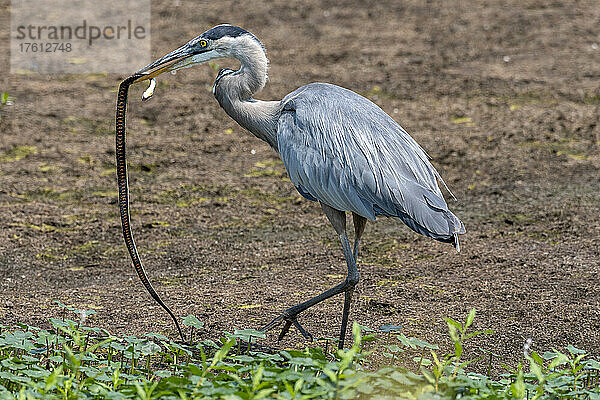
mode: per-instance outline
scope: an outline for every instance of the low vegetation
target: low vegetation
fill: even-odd
[[[2,111],[4,107],[12,105],[14,102],[14,98],[10,96],[7,92],[1,92],[0,95],[0,123],[3,119],[3,115]]]
[[[21,324],[9,327],[0,325],[0,399],[209,399],[213,398],[236,399],[395,399],[399,398],[466,399],[600,399],[598,384],[600,363],[579,349],[569,345],[563,352],[555,350],[541,354],[530,352],[526,343],[521,363],[496,377],[468,371],[473,360],[463,360],[464,346],[473,336],[492,332],[470,331],[476,312],[471,311],[463,323],[445,318],[454,350],[446,355],[437,346],[402,334],[399,327],[387,325],[375,331],[355,323],[353,327],[354,343],[350,349],[334,352],[335,344],[327,340],[322,347],[310,347],[303,350],[272,350],[255,343],[264,334],[254,330],[241,330],[225,334],[219,341],[205,340],[192,345],[174,342],[159,334],[149,334],[142,338],[132,336],[116,337],[103,329],[83,326],[93,310],[78,310],[62,305],[66,312],[76,312],[79,322],[66,318],[48,320],[52,329],[41,329]],[[202,323],[192,315],[183,319],[192,340],[202,328]],[[386,359],[387,367],[375,359]]]

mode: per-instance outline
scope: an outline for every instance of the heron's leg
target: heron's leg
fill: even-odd
[[[353,221],[355,229],[354,248],[352,254],[354,265],[354,269],[356,272],[356,278],[355,276],[356,283],[345,291],[344,307],[342,317],[342,321],[340,331],[340,339],[338,344],[340,349],[342,349],[344,344],[347,325],[352,297],[354,290],[354,286],[358,283],[359,277],[357,266],[358,258],[359,242],[366,225],[367,219],[353,212]],[[347,281],[350,277],[350,267],[349,270],[349,277]]]
[[[338,345],[338,349],[343,349],[347,327],[351,302],[354,289],[360,278],[356,263],[356,259],[350,248],[350,245],[345,234],[342,240],[342,244],[348,268],[348,275],[346,279],[347,287],[345,290],[344,300],[344,304],[340,329],[340,333]]]
[[[353,221],[355,229],[355,234],[353,254],[356,261],[358,260],[359,241],[363,233],[366,226],[367,220],[366,218],[355,213],[353,213]]]
[[[332,208],[321,203],[322,208],[338,234],[341,242],[348,269],[348,274],[345,281],[328,290],[323,293],[295,306],[289,308],[261,329],[267,331],[280,324],[285,321],[284,326],[279,336],[280,341],[288,331],[292,324],[298,328],[305,338],[312,340],[312,336],[302,328],[296,319],[297,315],[316,304],[325,300],[335,295],[352,290],[359,280],[359,276],[354,257],[346,233],[346,217],[344,212]],[[342,320],[347,323],[351,293],[346,296],[349,300],[344,303],[349,305],[344,307],[344,314]],[[343,348],[343,341],[346,326],[343,326],[344,330],[340,335],[341,340],[339,346]]]

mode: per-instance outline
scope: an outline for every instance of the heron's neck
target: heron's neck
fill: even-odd
[[[257,137],[268,143],[271,147],[278,151],[276,132],[277,128],[277,121],[280,110],[280,101],[265,101],[250,99],[244,100],[220,97],[217,90],[215,94],[221,106],[237,123]]]
[[[268,60],[262,46],[250,38],[248,43],[244,44],[243,51],[232,50],[233,55],[240,61],[241,67],[238,71],[232,72],[223,76],[215,82],[214,94],[221,107],[238,123],[257,137],[265,141],[277,151],[277,144],[276,133],[278,116],[280,112],[280,102],[255,100],[251,97],[265,86],[267,79]]]

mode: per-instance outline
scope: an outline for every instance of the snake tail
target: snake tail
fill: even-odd
[[[173,313],[169,308],[162,300],[151,284],[147,276],[137,250],[130,222],[128,178],[126,156],[126,111],[129,86],[140,76],[133,75],[121,82],[118,92],[116,111],[116,166],[118,186],[118,197],[123,237],[134,267],[141,281],[147,290],[154,299],[172,318],[183,341],[186,342],[183,333],[177,319]]]

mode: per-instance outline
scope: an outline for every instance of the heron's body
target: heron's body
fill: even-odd
[[[349,90],[334,85],[317,83],[304,86],[284,98],[278,124],[277,135],[279,152],[292,182],[306,198],[319,201],[341,211],[349,211],[371,220],[380,215],[399,218],[415,231],[441,241],[454,242],[456,234],[462,230],[462,224],[448,209],[436,181],[439,176],[421,147],[390,117],[371,101]]]
[[[292,182],[301,195],[310,200],[319,202],[340,238],[348,269],[348,276],[344,282],[316,297],[289,309],[264,328],[269,329],[281,322],[286,321],[281,337],[293,323],[306,337],[311,336],[296,322],[296,316],[309,307],[338,293],[346,293],[340,338],[340,348],[343,344],[352,292],[359,278],[356,264],[359,242],[367,220],[374,220],[379,215],[398,218],[416,232],[443,242],[453,243],[459,250],[458,235],[465,232],[462,222],[449,210],[437,182],[443,182],[424,151],[401,126],[374,103],[350,90],[326,83],[314,83],[303,86],[289,94],[282,101],[263,101],[254,99],[253,95],[262,89],[266,83],[268,62],[264,48],[255,36],[242,29],[228,25],[220,25],[206,32],[179,49],[145,68],[140,72],[149,71],[178,57],[174,69],[186,67],[215,58],[234,57],[241,62],[240,70],[221,70],[215,82],[213,92],[221,107],[244,128],[270,145],[280,156]],[[353,212],[356,242],[351,250],[346,233],[346,212]],[[199,42],[205,50],[197,49]]]

